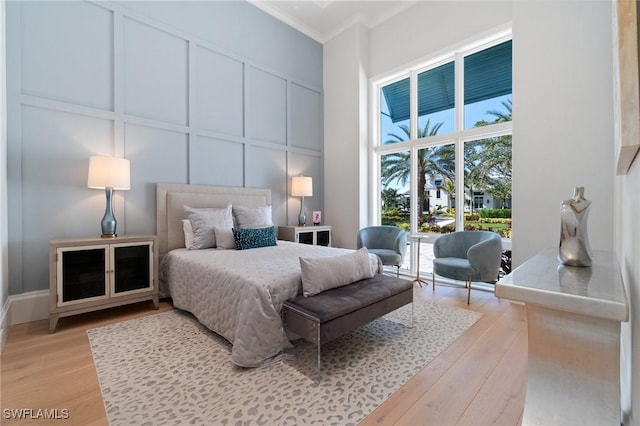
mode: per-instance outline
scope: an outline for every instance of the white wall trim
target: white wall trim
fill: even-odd
[[[7,336],[7,330],[8,326],[7,319],[9,318],[10,302],[9,297],[5,302],[0,311],[0,353],[2,353],[6,342]]]
[[[9,325],[14,325],[29,322],[47,319],[49,316],[49,300],[50,290],[43,290],[24,293],[17,295],[12,295],[8,297],[9,306],[8,313],[9,321]]]

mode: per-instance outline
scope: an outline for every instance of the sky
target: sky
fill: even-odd
[[[465,119],[465,129],[473,128],[476,122],[483,120],[490,122],[494,121],[496,117],[486,112],[493,111],[508,112],[502,103],[512,98],[511,94],[502,96],[466,105],[464,113]],[[381,143],[396,139],[389,136],[392,133],[407,139],[406,133],[398,127],[403,124],[409,127],[409,119],[393,124],[388,115],[388,107],[382,91],[381,92],[381,131],[380,133]],[[429,118],[430,122],[430,128],[440,122],[444,123],[437,133],[439,135],[452,132],[454,131],[454,120],[455,112],[453,108],[448,110],[442,111],[422,116],[418,118],[418,126],[421,130]],[[401,193],[406,192],[409,188],[409,182],[404,185],[391,183],[388,187],[396,188]]]
[[[495,110],[507,112],[501,102],[511,99],[512,95],[509,94],[487,100],[465,105],[465,129],[474,127],[476,122],[484,119],[489,122],[494,120],[495,116],[486,113],[489,111]],[[381,91],[382,100],[381,101],[381,130],[380,135],[382,144],[390,139],[389,134],[393,133],[406,138],[406,134],[398,126],[402,124],[409,125],[409,120],[405,120],[397,123],[392,123],[388,115],[389,114],[387,104]],[[431,119],[431,127],[440,122],[444,123],[437,134],[444,134],[454,131],[454,109],[442,111],[419,117],[418,122],[418,127],[423,128],[427,120]]]

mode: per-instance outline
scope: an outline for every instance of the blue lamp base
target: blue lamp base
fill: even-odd
[[[102,233],[101,238],[113,238],[117,237],[116,230],[117,226],[117,222],[113,213],[112,204],[112,200],[113,188],[107,187],[109,188],[105,188],[106,200],[106,206],[105,213],[102,219],[101,223],[101,227]]]
[[[304,203],[304,196],[302,196],[301,199],[301,207],[300,212],[298,218],[298,225],[301,226],[306,226],[306,217]]]

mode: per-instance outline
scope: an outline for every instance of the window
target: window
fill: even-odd
[[[454,131],[455,108],[454,110],[455,89],[454,84],[454,62],[449,62],[445,64],[417,74],[418,90],[418,128],[419,133],[418,137],[427,137],[426,130],[431,122],[440,124],[439,132],[444,133]],[[420,135],[420,129],[424,130]]]
[[[511,237],[511,221],[512,45],[510,32],[451,52],[449,56],[408,69],[395,78],[374,82],[373,93],[377,93],[373,151],[379,165],[377,178],[372,183],[377,201],[374,209],[379,215],[381,223],[399,226],[411,233],[426,234],[429,238],[422,239],[428,244],[443,233],[466,229],[491,229],[507,238]],[[416,257],[408,256],[410,262],[404,266],[414,272]],[[432,266],[426,263],[421,266],[421,271],[428,272]],[[432,248],[421,247],[421,257]]]
[[[410,78],[405,78],[382,88],[380,92],[380,96],[382,100],[379,117],[380,117],[380,124],[383,130],[380,134],[381,138],[379,144],[390,144],[409,140],[410,136],[410,117],[409,113],[410,105],[410,92],[409,88]]]
[[[512,43],[510,40],[464,57],[464,103],[465,129],[468,129],[493,122],[496,118],[502,118],[507,122],[512,118],[506,116],[509,112],[496,108],[504,102],[510,102],[512,89]]]

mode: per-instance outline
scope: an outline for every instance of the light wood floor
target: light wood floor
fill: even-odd
[[[361,423],[365,425],[520,425],[523,408],[527,355],[527,340],[526,321],[523,307],[494,297],[492,293],[481,291],[472,291],[471,305],[466,305],[466,290],[438,285],[434,294],[430,288],[421,288],[419,293],[422,298],[484,313],[482,318]],[[89,345],[86,330],[107,324],[157,313],[149,302],[61,319],[55,334],[48,334],[48,321],[39,321],[10,327],[7,342],[1,358],[0,424],[24,424],[107,425],[104,407]],[[5,409],[68,409],[69,419],[53,421],[37,420],[7,420]],[[170,303],[161,302],[160,311],[174,309]]]

